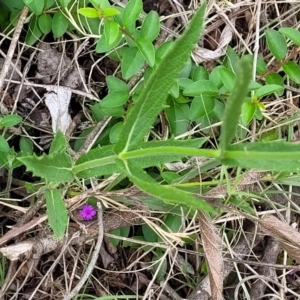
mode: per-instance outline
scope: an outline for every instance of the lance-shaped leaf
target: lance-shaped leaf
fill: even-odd
[[[231,145],[225,153],[222,159],[221,158],[221,163],[232,166],[239,166],[245,168],[253,168],[263,170],[271,170],[281,172],[281,171],[292,172],[300,172],[300,164],[299,160],[300,154],[300,145],[284,142],[278,141],[276,142],[266,142],[246,143]]]
[[[205,200],[198,198],[194,197],[193,195],[169,185],[160,185],[150,176],[147,173],[134,163],[130,161],[123,161],[118,159],[117,162],[121,169],[130,179],[135,185],[137,187],[148,194],[162,200],[167,203],[176,205],[185,206],[193,209],[197,209],[204,210],[210,212],[214,212],[214,208],[208,204]]]
[[[122,130],[120,139],[115,147],[116,154],[117,153],[135,148],[143,139],[151,127],[160,111],[163,109],[166,98],[174,82],[174,80],[179,74],[187,60],[197,41],[202,30],[205,9],[205,5],[203,5],[196,13],[190,23],[189,27],[181,37],[174,44],[169,50],[157,68],[153,73],[132,109],[127,117]]]
[[[50,226],[53,231],[55,237],[59,239],[60,238],[64,235],[68,222],[68,215],[67,210],[65,205],[60,191],[56,189],[51,190],[46,188],[45,192],[47,211],[48,221]]]

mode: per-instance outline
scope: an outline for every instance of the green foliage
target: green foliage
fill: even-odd
[[[0,121],[0,164],[10,170],[22,164],[44,183],[49,223],[57,239],[64,234],[67,224],[67,212],[62,196],[67,184],[77,182],[89,183],[90,178],[95,177],[101,180],[118,172],[127,186],[129,181],[149,195],[147,205],[172,210],[180,206],[215,213],[215,209],[205,201],[194,196],[192,189],[177,188],[177,183],[194,178],[192,167],[184,173],[167,170],[165,164],[175,162],[183,163],[191,156],[210,158],[209,164],[215,167],[222,165],[286,172],[298,172],[299,145],[276,141],[277,132],[271,131],[261,137],[262,142],[250,143],[239,143],[244,137],[239,125],[246,127],[252,122],[263,119],[264,100],[283,94],[286,74],[296,85],[300,83],[300,67],[294,62],[286,60],[289,44],[300,45],[300,33],[292,28],[268,29],[266,35],[267,45],[272,55],[277,59],[285,74],[269,72],[267,63],[259,57],[254,65],[254,55],[245,55],[241,58],[232,48],[228,47],[225,60],[210,72],[203,66],[197,66],[190,60],[190,54],[198,40],[202,29],[205,10],[204,4],[194,16],[185,32],[178,40],[165,42],[156,50],[154,44],[160,30],[160,21],[157,12],[151,12],[141,19],[142,0],[130,0],[123,8],[112,6],[108,0],[83,1],[72,7],[77,15],[73,20],[69,13],[73,1],[68,0],[54,1],[24,0],[21,4],[17,1],[7,2],[9,8],[0,21],[1,25],[17,15],[25,3],[32,12],[25,41],[29,45],[33,45],[44,34],[53,34],[54,38],[61,38],[72,27],[78,36],[91,36],[95,41],[95,51],[120,62],[122,78],[106,76],[108,92],[99,102],[90,104],[92,116],[96,122],[106,115],[114,117],[92,147],[75,162],[68,152],[70,146],[61,132],[56,133],[48,154],[36,155],[32,140],[22,136],[19,141],[20,152],[15,152],[5,130],[20,123],[22,119],[16,115],[4,116]],[[208,138],[197,139],[192,133],[190,138],[180,140],[178,136],[195,127],[200,128],[211,136],[213,125],[222,121],[221,134],[215,143],[216,149],[206,148]],[[160,138],[157,132],[158,117],[167,119],[170,132],[166,140],[148,140],[149,131],[155,132],[149,139]],[[170,213],[165,217],[163,229],[173,231],[179,230],[181,220],[180,216]],[[147,224],[135,238],[153,242],[161,239]],[[162,252],[157,251],[153,260],[162,259],[162,265],[155,264],[159,279],[164,279],[167,263]],[[126,81],[139,72],[143,66],[147,67],[143,80],[132,89]],[[231,198],[229,203],[249,213],[253,212],[247,203],[238,198]],[[259,78],[251,80],[252,69],[255,64]],[[117,230],[114,234],[127,238],[128,231]],[[80,137],[85,137],[91,129],[87,129]],[[118,246],[120,240],[114,238],[113,243]],[[74,149],[80,148],[76,141]]]
[[[266,38],[268,47],[274,56],[279,60],[283,60],[285,57],[287,53],[287,47],[286,42],[283,36],[277,31],[272,29],[268,29],[267,31],[266,29]]]
[[[47,213],[49,224],[51,228],[53,231],[54,235],[57,239],[61,238],[64,234],[68,224],[68,213],[62,197],[61,191],[57,189],[48,189],[48,187],[45,191],[46,202],[47,208]]]

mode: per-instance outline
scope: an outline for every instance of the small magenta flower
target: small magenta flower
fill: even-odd
[[[81,209],[80,211],[80,215],[84,220],[88,220],[88,221],[92,220],[92,218],[96,215],[96,211],[94,207],[91,205],[84,204]]]

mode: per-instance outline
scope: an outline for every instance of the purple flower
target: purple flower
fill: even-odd
[[[96,211],[94,207],[91,205],[84,204],[81,209],[80,211],[80,215],[84,220],[88,220],[88,221],[92,220],[92,218],[96,215]]]

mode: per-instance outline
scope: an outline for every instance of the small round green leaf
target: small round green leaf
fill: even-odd
[[[266,32],[266,39],[268,47],[271,52],[275,57],[276,59],[280,60],[284,59],[287,53],[287,47],[285,38],[277,31],[272,29],[267,29]]]
[[[243,127],[244,125],[245,127],[250,123],[254,116],[257,108],[258,107],[254,104],[256,103],[245,102],[242,106],[242,112],[241,114]]]
[[[110,93],[114,91],[121,91],[129,93],[130,89],[128,85],[125,82],[118,78],[117,77],[108,75],[107,77],[106,75],[106,82]]]
[[[204,116],[208,115],[213,111],[215,104],[215,103],[214,99],[208,96],[204,95],[202,95],[202,96],[194,98],[191,104],[189,112],[189,119],[192,121],[194,121]]]
[[[281,33],[288,38],[294,43],[298,46],[300,46],[300,34],[299,30],[293,29],[295,28],[287,27],[281,27],[279,30],[280,34]]]
[[[127,48],[122,58],[121,63],[122,76],[124,79],[128,79],[132,76],[136,74],[142,67],[145,61],[144,57],[142,55],[137,47],[133,48]]]
[[[69,21],[68,20],[63,14],[61,11],[57,11],[54,15],[53,17],[52,26],[52,30],[55,38],[58,38],[62,36],[66,31],[67,30]]]
[[[38,24],[40,29],[43,34],[49,34],[47,33],[51,32],[52,26],[52,19],[50,15],[48,14],[43,14],[39,17],[38,22]]]
[[[218,95],[218,90],[214,84],[211,81],[207,80],[200,80],[195,82],[190,85],[183,91],[183,95],[188,96],[192,96],[196,97],[201,95],[201,94],[205,95],[214,96]]]
[[[120,30],[118,30],[118,35],[116,39],[115,39],[113,43],[109,44],[108,44],[106,40],[106,36],[103,34],[99,39],[96,46],[96,52],[99,53],[103,53],[107,52],[111,50],[117,46],[121,40],[122,36],[122,34]]]
[[[270,73],[266,78],[266,82],[269,84],[274,84],[282,86],[282,90],[277,91],[276,93],[278,96],[282,96],[284,92],[284,79],[277,73]]]
[[[233,88],[235,83],[236,77],[236,76],[233,71],[225,67],[223,67],[219,69],[219,71],[220,77],[225,87],[228,91],[232,91]]]
[[[55,0],[45,0],[44,10],[45,8],[45,10],[50,8],[55,4]]]
[[[121,130],[123,125],[123,122],[119,122],[119,123],[114,124],[109,134],[109,139],[111,144],[115,144],[117,142],[120,135]]]
[[[30,155],[33,153],[33,142],[27,137],[23,137],[23,136],[20,138],[19,145],[21,151]]]
[[[138,38],[136,41],[137,46],[139,50],[149,65],[149,66],[153,67],[155,62],[155,50],[153,45],[149,40],[142,38]]]
[[[206,69],[202,66],[198,66],[194,68],[191,74],[191,77],[193,81],[204,80],[202,79],[206,80],[209,80],[209,75]]]
[[[123,26],[125,27],[135,22],[138,18],[141,13],[143,8],[143,4],[142,0],[129,0],[129,1],[126,5],[123,12],[122,19]]]
[[[120,91],[116,91],[111,93],[109,93],[105,98],[104,97],[100,103],[100,105],[102,108],[107,107],[118,107],[123,105],[128,101],[129,97],[129,93],[127,92]]]
[[[60,3],[63,8],[66,8],[71,0],[59,0]]]
[[[78,13],[86,17],[91,18],[99,18],[99,14],[97,10],[95,8],[87,7],[83,7],[85,8],[80,8],[78,9]]]
[[[155,11],[150,11],[146,17],[143,22],[140,30],[141,36],[142,37],[145,39],[146,39],[151,42],[156,39],[159,33],[160,29],[160,21],[158,13]]]
[[[44,6],[44,0],[23,0],[24,3],[29,7],[31,11],[33,11],[34,14],[38,16],[39,15],[42,13]]]
[[[114,44],[119,37],[120,33],[119,25],[116,22],[108,20],[105,20],[104,23],[104,34],[107,45],[109,45]]]
[[[3,117],[0,122],[0,126],[7,127],[12,127],[18,124],[22,121],[22,117],[21,117],[18,115],[7,115]]]
[[[120,13],[120,11],[118,9],[111,7],[108,8],[102,11],[102,13],[101,13],[103,16],[110,17],[117,15],[121,14]]]
[[[286,62],[283,66],[283,68],[285,72],[289,77],[289,78],[295,82],[295,83],[300,84],[300,69],[298,64],[293,61],[288,61],[290,62]]]
[[[25,43],[30,46],[34,44],[42,35],[42,33],[40,29],[39,29],[37,17],[34,15],[31,20],[29,24],[29,29],[27,32],[25,39]]]
[[[279,91],[282,90],[282,86],[274,84],[268,84],[261,87],[255,91],[255,96],[259,98],[261,98],[265,96]]]
[[[10,149],[9,145],[3,136],[0,135],[0,151],[3,152],[8,153]],[[1,152],[0,154],[1,156]]]

